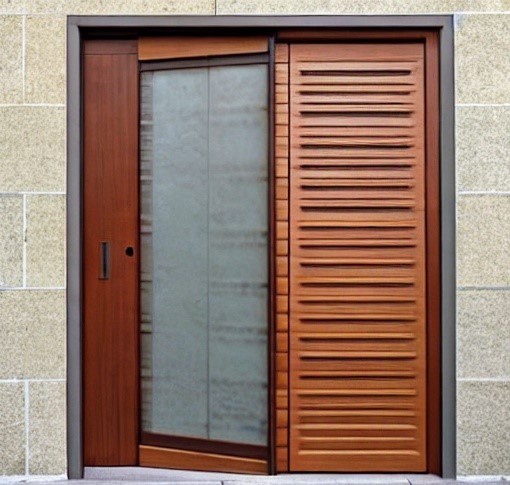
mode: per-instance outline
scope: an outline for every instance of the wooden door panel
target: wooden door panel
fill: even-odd
[[[132,42],[112,41],[90,41],[85,45],[83,62],[84,82],[84,198],[83,202],[84,224],[83,265],[84,282],[83,307],[84,458],[85,466],[135,465],[137,461],[138,417],[138,163],[138,67],[136,51]],[[108,277],[101,279],[101,242],[109,245],[109,262]],[[134,256],[126,255],[126,247],[134,247]]]
[[[386,44],[293,44],[290,49],[290,321],[290,471],[426,471],[426,335],[424,91],[424,49],[421,43]]]

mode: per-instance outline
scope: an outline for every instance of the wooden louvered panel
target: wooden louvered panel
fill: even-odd
[[[426,471],[426,405],[424,151],[424,45],[417,43],[379,44],[297,44],[290,47],[290,320],[290,471]]]

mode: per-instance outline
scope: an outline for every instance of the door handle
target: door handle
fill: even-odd
[[[102,241],[100,244],[100,274],[99,279],[104,280],[109,279],[110,275],[110,247],[109,242]]]

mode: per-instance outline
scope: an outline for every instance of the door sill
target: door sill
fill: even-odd
[[[206,482],[211,485],[211,481],[217,481],[219,485],[225,481],[234,481],[239,485],[252,483],[259,485],[261,481],[268,485],[352,485],[360,484],[371,485],[414,485],[439,483],[442,479],[436,475],[426,473],[422,474],[331,474],[305,473],[283,474],[262,477],[258,475],[234,473],[207,472],[141,467],[84,467],[84,479],[88,480],[109,481],[127,481],[176,483],[183,482]]]

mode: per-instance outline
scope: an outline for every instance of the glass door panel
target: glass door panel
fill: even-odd
[[[267,446],[267,322],[268,278],[267,269],[268,209],[267,205],[268,127],[268,73],[266,63],[162,70],[143,72],[141,80],[141,328],[142,432],[173,437],[186,437]]]

